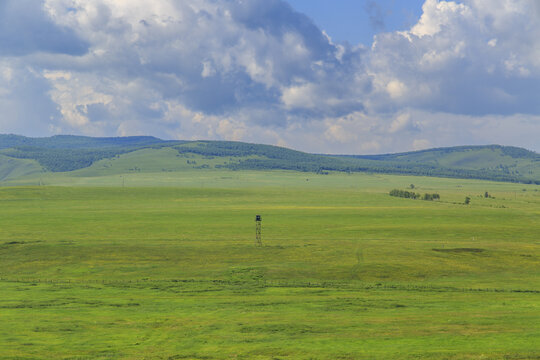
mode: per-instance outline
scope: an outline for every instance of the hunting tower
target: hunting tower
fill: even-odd
[[[261,215],[256,215],[255,220],[255,232],[256,238],[255,238],[257,247],[258,246],[262,246],[262,235],[261,237],[262,232],[262,228],[261,224],[262,220]]]

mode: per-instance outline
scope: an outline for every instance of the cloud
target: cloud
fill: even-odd
[[[25,55],[34,52],[43,52],[60,54],[79,55],[86,53],[89,44],[82,39],[74,35],[69,28],[57,25],[46,16],[42,9],[43,2],[39,0],[3,0],[0,4],[0,56],[16,56]]]
[[[472,0],[459,3],[448,1],[427,0],[423,7],[423,14],[418,23],[408,31],[377,35],[370,56],[370,68],[376,79],[381,97],[378,107],[388,107],[388,101],[395,100],[394,105],[405,104],[420,108],[451,113],[484,115],[489,114],[540,113],[540,103],[533,100],[532,95],[540,91],[540,62],[537,57],[540,50],[540,39],[536,35],[540,30],[540,23],[531,1],[520,1],[500,0],[494,1]],[[404,96],[395,97],[394,84],[401,84],[410,91]]]
[[[427,149],[431,147],[432,147],[432,143],[429,140],[425,139],[415,139],[413,142],[413,149],[416,150],[420,150]]]
[[[365,11],[368,13],[371,27],[377,31],[381,31],[385,29],[385,14],[383,10],[379,4],[375,1],[366,1],[364,7]]]
[[[451,1],[426,0],[422,8],[423,14],[417,24],[412,27],[410,33],[418,37],[431,36],[438,34],[444,28],[454,28],[456,24],[462,21],[466,22],[467,18],[471,19],[472,15],[471,10],[468,6]]]
[[[41,74],[26,66],[24,62],[9,60],[0,58],[0,128],[2,133],[11,133],[26,134],[30,136],[41,136],[48,133],[50,125],[60,118],[60,114],[57,108],[57,104],[49,97],[47,93],[50,88],[48,81],[43,78]]]
[[[89,3],[63,0],[48,0],[45,7],[50,17],[62,26],[70,27],[76,34],[92,44],[87,55],[76,59],[68,59],[62,64],[71,74],[71,81],[60,86],[56,84],[63,79],[49,78],[54,89],[51,93],[57,102],[81,92],[68,86],[86,86],[85,92],[99,93],[92,104],[72,98],[63,107],[64,124],[75,129],[75,124],[94,124],[87,111],[88,105],[97,106],[109,113],[112,122],[120,116],[118,103],[126,104],[124,117],[138,118],[154,112],[140,107],[144,105],[167,109],[169,103],[176,102],[195,112],[226,118],[239,113],[248,123],[259,124],[260,115],[251,120],[246,114],[260,113],[261,109],[266,109],[265,125],[269,127],[282,126],[289,111],[306,117],[316,113],[339,114],[363,108],[362,99],[357,95],[370,85],[368,77],[360,75],[349,77],[360,67],[359,49],[348,51],[348,58],[343,58],[344,47],[335,44],[304,15],[294,12],[290,6],[281,1],[254,1],[247,3],[236,1],[191,1],[185,2],[161,1],[150,4],[141,1],[119,2],[100,0]],[[126,83],[132,84],[148,95],[151,101],[134,101],[118,91]],[[173,124],[169,121],[162,128],[165,133],[170,132]],[[130,104],[138,104],[138,112],[128,111]],[[126,129],[125,120],[116,120]],[[108,99],[103,102],[96,102],[98,98]],[[70,95],[62,97],[61,90]]]
[[[107,136],[148,134],[168,138],[195,139],[225,139],[278,144],[315,152],[360,153],[403,151],[433,146],[490,143],[521,145],[538,150],[540,74],[539,6],[531,0],[501,0],[425,1],[421,18],[407,31],[378,34],[371,48],[335,43],[308,18],[280,0],[158,0],[150,2],[143,0],[118,1],[114,0],[4,0],[0,7],[0,131],[44,136],[56,133],[70,133]],[[366,5],[378,27],[383,28],[383,14],[370,0]]]

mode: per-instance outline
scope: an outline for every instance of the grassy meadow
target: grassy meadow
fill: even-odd
[[[280,171],[269,172],[179,169],[149,173],[108,173],[101,177],[97,168],[106,167],[106,161],[76,175],[46,174],[0,188],[0,359],[540,359],[540,186],[470,180],[341,173],[326,175]],[[407,189],[412,183],[417,193],[440,193],[440,202],[389,197],[391,188]],[[262,215],[263,247],[257,247],[254,240],[254,215]],[[462,204],[467,195],[472,199],[470,205]]]

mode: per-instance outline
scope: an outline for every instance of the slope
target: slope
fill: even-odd
[[[135,173],[183,172],[195,169],[256,170],[287,170],[325,174],[331,171],[351,173],[358,172],[479,179],[540,184],[540,155],[525,149],[495,145],[485,146],[469,146],[433,149],[415,152],[367,156],[311,154],[276,146],[226,141],[165,141],[151,137],[105,138],[93,138],[74,136],[59,136],[35,139],[12,135],[0,135],[0,154],[6,159],[28,159],[34,163],[10,162],[10,180],[16,175],[29,177],[42,167],[49,172],[62,172],[63,176],[90,177]],[[36,169],[21,169],[21,173],[12,171],[16,167],[37,165]]]
[[[540,178],[540,155],[536,153],[522,148],[496,145],[488,145],[486,146],[466,146],[431,149],[413,152],[366,156],[352,156],[353,158],[380,161],[384,163],[395,163],[406,164],[412,167],[416,165],[430,166],[438,170],[447,169],[470,171],[483,173],[490,178],[514,178],[522,182],[537,182]]]
[[[26,176],[35,175],[42,173],[43,169],[36,160],[20,159],[16,159],[6,156],[0,155],[0,181],[15,179]]]

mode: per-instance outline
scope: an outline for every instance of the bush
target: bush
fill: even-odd
[[[413,199],[420,199],[428,201],[438,200],[440,199],[440,195],[436,193],[430,194],[427,193],[423,195],[412,192],[411,192],[404,190],[394,189],[389,192],[390,196],[406,198]]]

